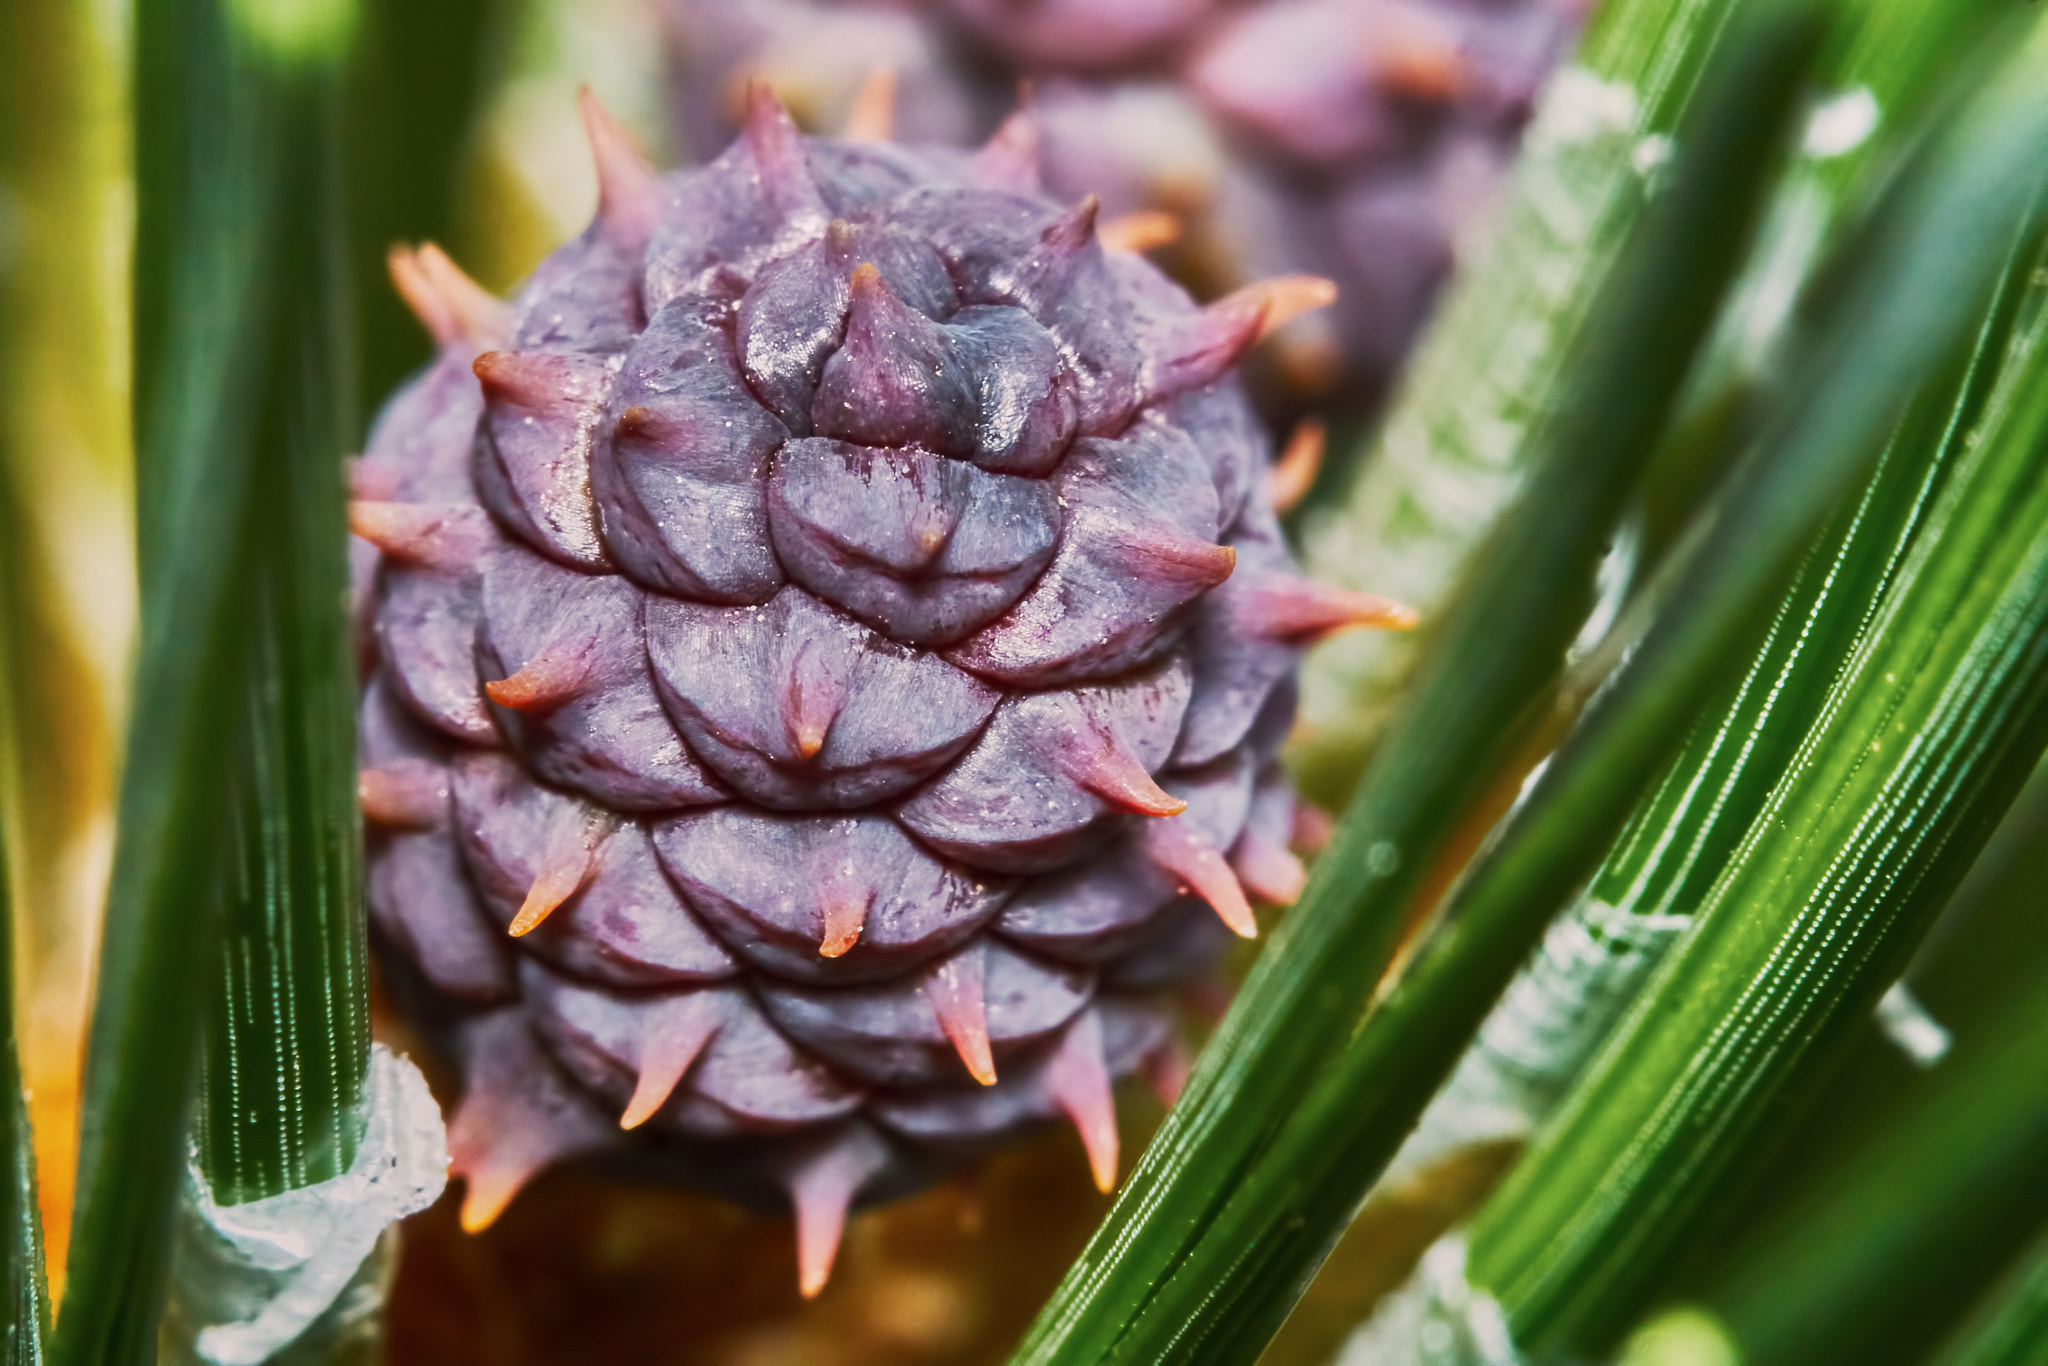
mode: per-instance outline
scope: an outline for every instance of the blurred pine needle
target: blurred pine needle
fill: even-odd
[[[123,22],[117,9],[58,0],[22,0],[8,8],[7,40],[0,44],[0,419],[9,499],[22,520],[0,535],[0,550],[23,589],[8,694],[8,771],[0,775],[0,811],[13,856],[17,988],[23,1060],[36,1132],[51,1279],[62,1286],[78,1132],[78,1089],[90,976],[112,845],[117,738],[122,730],[136,602],[128,402],[128,260],[132,208]]]

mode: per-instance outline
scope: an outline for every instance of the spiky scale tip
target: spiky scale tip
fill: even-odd
[[[1167,396],[1208,386],[1230,369],[1254,344],[1299,318],[1334,303],[1338,296],[1337,285],[1326,278],[1308,275],[1289,275],[1260,280],[1223,297],[1175,325],[1161,345],[1162,355],[1155,361],[1151,383],[1154,394]]]
[[[847,702],[845,680],[839,678],[821,650],[800,649],[791,660],[782,684],[780,710],[790,742],[802,760],[814,760],[823,749],[833,726]]]
[[[1177,878],[1210,905],[1232,932],[1246,939],[1257,938],[1257,922],[1243,888],[1222,851],[1194,824],[1178,818],[1147,825],[1143,837],[1146,854],[1160,867]]]
[[[1059,765],[1075,782],[1116,808],[1133,814],[1160,817],[1176,816],[1187,808],[1187,802],[1162,789],[1141,760],[1119,736],[1106,731],[1091,729],[1088,734],[1060,751]]]
[[[1063,205],[1034,196],[1030,120],[1012,123],[978,164],[800,136],[779,104],[757,89],[741,143],[689,176],[650,180],[624,140],[587,105],[604,204],[599,223],[541,266],[512,319],[468,332],[388,410],[357,471],[356,523],[384,560],[373,581],[377,682],[365,704],[365,783],[378,940],[442,994],[468,1085],[458,1127],[472,1223],[486,1222],[546,1162],[623,1146],[701,1177],[791,1192],[807,1293],[823,1284],[849,1204],[886,1172],[893,1188],[1035,1119],[1068,1114],[1103,1185],[1115,1180],[1114,1080],[1158,1070],[1175,990],[1212,963],[1220,937],[1186,898],[1193,890],[1241,934],[1256,932],[1246,891],[1283,901],[1300,868],[1280,849],[1292,802],[1277,764],[1299,634],[1315,627],[1272,520],[1257,428],[1228,360],[1302,289],[1278,286],[1205,314],[1160,280],[1091,196]],[[424,248],[400,269],[437,309],[453,307]],[[638,256],[634,214],[654,213]]]
[[[1292,847],[1304,854],[1313,855],[1326,848],[1334,834],[1335,824],[1333,817],[1321,808],[1306,801],[1298,801],[1294,809],[1289,839]]]
[[[794,120],[766,81],[756,78],[748,83],[746,99],[748,113],[743,135],[769,204],[786,221],[814,219],[820,225],[829,218],[812,173]]]
[[[1348,628],[1367,627],[1394,630],[1412,630],[1420,621],[1415,609],[1377,595],[1322,584],[1294,575],[1269,573],[1241,589],[1238,604],[1240,624],[1245,631],[1265,639],[1293,643],[1311,643]]]
[[[1104,222],[1098,228],[1098,237],[1105,249],[1122,251],[1140,254],[1172,245],[1180,240],[1183,232],[1183,222],[1179,215],[1161,210],[1134,210]]]
[[[540,867],[507,931],[512,938],[521,938],[535,930],[566,901],[580,891],[595,869],[597,852],[605,832],[591,822],[565,819],[558,821],[547,842]]]
[[[1267,475],[1267,493],[1276,512],[1287,513],[1299,505],[1312,489],[1322,466],[1326,448],[1327,428],[1320,419],[1308,418],[1298,423]]]
[[[658,1112],[719,1029],[722,1019],[715,1009],[705,1008],[706,997],[685,998],[681,1009],[650,1016],[650,1028],[641,1045],[641,1057],[634,1091],[618,1121],[622,1131],[638,1128]]]
[[[1178,1100],[1184,1090],[1192,1068],[1187,1052],[1177,1039],[1170,1038],[1146,1058],[1140,1066],[1144,1076],[1161,1105],[1170,1109]]]
[[[538,414],[562,416],[573,414],[579,405],[565,357],[544,354],[532,355],[494,349],[480,354],[471,365],[487,398],[502,401]]]
[[[862,895],[846,889],[827,895],[823,903],[822,930],[818,952],[821,957],[835,959],[843,956],[857,944],[870,909],[872,894]]]
[[[475,568],[491,539],[491,532],[479,509],[457,504],[423,504],[355,499],[348,504],[347,515],[350,532],[397,561],[442,572],[461,572]]]
[[[1183,586],[1197,592],[1217,586],[1230,577],[1236,565],[1236,547],[1214,544],[1169,523],[1161,523],[1132,531],[1118,548],[1119,556],[1131,573],[1156,583]]]
[[[596,1111],[541,1055],[529,1029],[516,1011],[500,1009],[475,1018],[461,1026],[459,1046],[467,1064],[464,1093],[450,1117],[447,1130],[450,1174],[466,1182],[459,1223],[467,1233],[478,1233],[492,1225],[529,1181],[557,1161],[600,1145],[605,1139],[604,1123]]]
[[[468,276],[435,243],[427,242],[416,248],[396,243],[387,252],[387,265],[392,281],[409,308],[444,350],[464,346],[482,349],[500,345],[510,330],[511,310]]]
[[[481,1155],[462,1167],[451,1164],[451,1173],[465,1178],[466,1188],[459,1215],[460,1224],[465,1233],[478,1234],[493,1225],[527,1182],[554,1159],[555,1154],[542,1152],[530,1153],[495,1152],[481,1148]]]
[[[484,693],[494,703],[518,712],[543,713],[555,709],[581,693],[590,680],[590,663],[587,643],[574,640],[564,640],[549,646],[510,676],[482,684]]]
[[[844,140],[857,143],[887,143],[892,135],[897,88],[897,75],[893,67],[879,65],[869,73],[854,95],[842,133]]]
[[[887,1164],[888,1158],[877,1137],[863,1129],[855,1129],[795,1161],[786,1181],[796,1220],[799,1291],[805,1299],[815,1298],[827,1283],[837,1255],[849,1209],[862,1187]]]
[[[1439,104],[1454,103],[1470,89],[1476,77],[1474,65],[1458,47],[1455,35],[1447,31],[1418,25],[1393,36],[1371,57],[1370,66],[1374,77],[1386,88],[1415,101]]]
[[[400,760],[388,767],[361,769],[357,778],[360,805],[366,820],[385,827],[420,829],[430,828],[445,818],[449,799],[449,787],[445,769],[422,760]]]
[[[358,456],[344,460],[345,480],[350,500],[366,502],[394,502],[404,483],[402,472],[384,465],[373,464]]]
[[[1231,862],[1244,888],[1269,903],[1282,906],[1292,905],[1299,897],[1307,881],[1307,871],[1300,859],[1285,847],[1272,841],[1256,828],[1247,828],[1233,852]]]
[[[1248,286],[1233,296],[1261,302],[1263,306],[1257,337],[1261,339],[1268,337],[1297,319],[1337,303],[1340,289],[1335,282],[1325,277],[1305,274],[1293,274],[1268,278]]]
[[[1040,188],[1040,128],[1028,106],[1020,106],[998,128],[985,144],[976,152],[973,163],[973,175],[977,184],[993,189],[1007,190],[1022,194],[1037,194]]]
[[[644,246],[654,232],[659,212],[659,189],[653,167],[608,113],[592,89],[586,85],[578,90],[578,106],[597,178],[599,193],[597,216],[607,235],[620,245],[635,248]]]
[[[983,1086],[994,1086],[997,1081],[986,1003],[986,965],[982,952],[971,950],[947,959],[925,977],[922,989],[946,1037],[951,1042],[970,1075]]]
[[[1085,1011],[1070,1027],[1047,1065],[1044,1084],[1052,1097],[1073,1123],[1086,1151],[1092,1177],[1099,1191],[1107,1195],[1115,1189],[1119,1162],[1119,1137],[1100,1021],[1094,1011]]]

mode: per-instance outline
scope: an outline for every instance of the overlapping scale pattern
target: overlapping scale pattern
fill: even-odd
[[[758,91],[745,135],[702,170],[657,178],[587,103],[602,185],[598,219],[540,268],[507,314],[429,249],[396,254],[393,271],[443,344],[438,362],[390,403],[355,474],[368,675],[361,728],[373,924],[413,1007],[460,1060],[465,1089],[450,1132],[470,1225],[481,1226],[542,1166],[607,1153],[717,1186],[784,1192],[797,1208],[804,1286],[822,1284],[847,1207],[1055,1115],[1078,1126],[1099,1180],[1115,1177],[1114,1080],[1179,1072],[1171,992],[1207,969],[1230,929],[1253,934],[1251,899],[1291,900],[1302,873],[1287,845],[1294,801],[1276,764],[1300,642],[1344,623],[1403,624],[1390,603],[1331,599],[1293,578],[1265,491],[1265,446],[1229,371],[1280,295],[1198,308],[1137,257],[1103,248],[1093,210],[1036,197],[1007,142],[976,156],[800,138],[783,109]]]

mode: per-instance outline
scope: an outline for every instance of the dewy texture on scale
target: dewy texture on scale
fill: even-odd
[[[899,1191],[1029,1124],[1070,1116],[1105,1189],[1115,1180],[1114,1081],[1139,1070],[1170,1086],[1180,1063],[1168,990],[1207,970],[1229,930],[1254,934],[1250,896],[1287,903],[1303,878],[1288,845],[1295,802],[1276,762],[1302,645],[1347,624],[1408,625],[1404,608],[1295,578],[1266,487],[1268,447],[1231,374],[1234,361],[1276,320],[1328,296],[1322,281],[1276,280],[1200,309],[1140,257],[1100,244],[1092,200],[1066,208],[1039,195],[1028,126],[1013,126],[977,155],[800,136],[782,108],[758,89],[743,137],[708,167],[658,178],[585,97],[602,190],[592,226],[545,261],[509,308],[475,287],[434,247],[393,252],[396,282],[442,345],[438,361],[390,401],[354,474],[367,675],[361,730],[371,916],[408,1008],[457,1061],[464,1090],[449,1130],[453,1170],[468,1181],[464,1223],[481,1228],[547,1163],[584,1154],[794,1205],[803,1289],[823,1285],[849,1202]]]

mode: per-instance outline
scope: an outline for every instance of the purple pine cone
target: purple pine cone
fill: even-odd
[[[1133,1071],[1178,1072],[1171,990],[1205,971],[1228,927],[1255,933],[1249,896],[1287,902],[1303,876],[1287,845],[1294,801],[1275,761],[1301,644],[1341,625],[1406,625],[1402,608],[1296,579],[1270,508],[1265,447],[1230,369],[1275,317],[1324,294],[1299,280],[1254,289],[1200,310],[1144,260],[1097,240],[1093,200],[1066,209],[1038,194],[1023,123],[979,155],[803,137],[762,88],[740,141],[705,168],[657,178],[586,99],[602,191],[597,219],[541,266],[508,310],[431,248],[393,253],[394,277],[443,346],[437,363],[390,402],[355,476],[368,675],[360,728],[373,926],[410,1010],[451,1049],[466,1087],[449,1134],[469,1227],[482,1227],[546,1164],[578,1155],[794,1203],[804,1290],[822,1285],[850,1202],[888,1195],[1029,1125],[1070,1117],[1105,1189],[1117,1166],[1110,1086]]]

